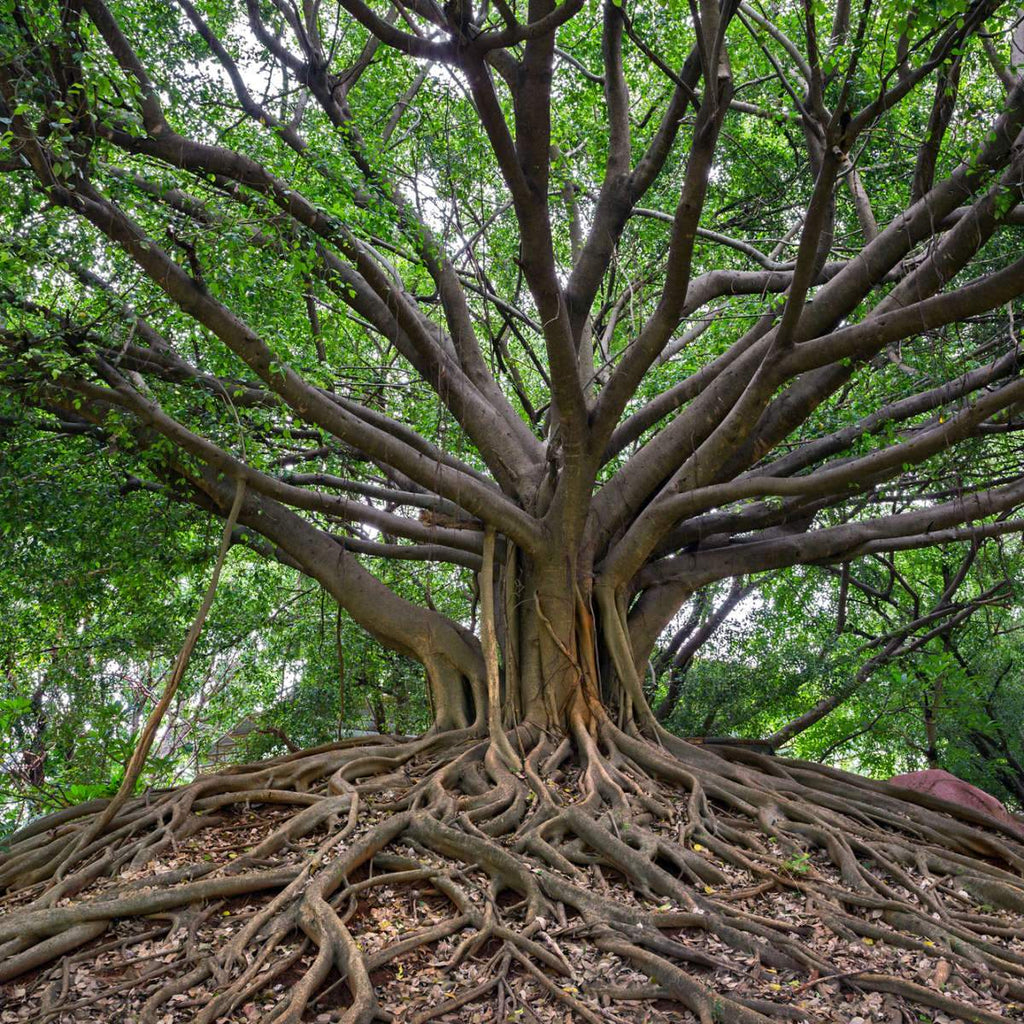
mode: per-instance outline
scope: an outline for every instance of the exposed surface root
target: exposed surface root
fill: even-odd
[[[302,1021],[564,1020],[597,1021],[686,1020],[756,1024],[770,1020],[829,1021],[886,1012],[890,1020],[916,1021],[922,1013],[987,1024],[1024,1014],[1024,844],[996,823],[838,771],[729,748],[701,749],[664,734],[654,741],[606,722],[562,740],[526,726],[510,732],[501,748],[467,730],[413,739],[363,738],[206,776],[183,788],[129,800],[102,834],[80,846],[103,807],[95,803],[33,823],[16,835],[0,862],[0,980],[9,1010],[37,1022],[104,1020],[298,1023]]]

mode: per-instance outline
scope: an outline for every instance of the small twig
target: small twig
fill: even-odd
[[[790,992],[790,996],[794,998],[813,988],[822,983],[854,977],[866,973],[870,973],[874,968],[869,966],[851,971],[844,972],[823,976],[805,983]]]

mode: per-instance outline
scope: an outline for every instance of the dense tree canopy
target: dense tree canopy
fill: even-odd
[[[351,995],[343,1019],[367,1022],[379,1014],[367,960],[330,902],[350,871],[371,860],[399,874],[432,869],[385,848],[398,839],[482,870],[492,899],[513,888],[524,903],[481,912],[451,880],[437,884],[459,913],[437,929],[478,928],[456,960],[500,935],[500,979],[513,962],[563,972],[566,964],[529,936],[580,915],[599,948],[633,964],[701,1018],[757,1022],[766,1007],[716,994],[678,968],[679,944],[644,937],[667,922],[583,887],[585,872],[611,866],[634,892],[672,899],[672,913],[781,968],[842,973],[792,937],[765,932],[764,916],[703,897],[689,882],[724,883],[723,868],[796,889],[812,850],[837,874],[807,881],[829,905],[880,899],[890,924],[998,975],[999,998],[1021,998],[1024,969],[994,949],[983,917],[956,923],[911,871],[967,877],[962,889],[1002,912],[1024,905],[1016,827],[899,794],[838,773],[729,746],[720,755],[675,735],[748,727],[773,749],[828,719],[835,734],[811,753],[855,744],[867,708],[929,765],[949,765],[942,734],[957,686],[989,702],[963,725],[1012,795],[1020,743],[998,729],[1007,668],[985,662],[986,636],[1014,636],[1014,581],[1024,504],[1019,333],[1024,304],[1024,27],[1015,7],[992,0],[777,2],[407,2],[241,0],[7,0],[0,13],[0,416],[6,444],[3,485],[23,506],[9,516],[18,619],[7,667],[27,783],[38,770],[57,675],[105,694],[107,673],[161,677],[175,651],[167,625],[190,614],[223,518],[228,542],[248,553],[228,560],[221,608],[163,740],[165,753],[199,724],[207,693],[236,677],[218,658],[251,647],[238,710],[267,708],[282,691],[265,681],[288,660],[260,643],[261,622],[282,610],[298,573],[295,658],[337,676],[323,734],[290,736],[268,716],[269,735],[326,745],[209,776],[148,802],[125,793],[22,829],[0,869],[0,882],[36,900],[0,928],[8,978],[92,939],[133,903],[53,912],[53,903],[203,830],[206,813],[246,800],[304,807],[221,878],[171,874],[132,914],[218,895],[278,887],[283,901],[231,939],[216,967],[184,957],[182,991],[216,980],[201,1021],[232,1014],[251,991],[247,971],[298,926],[317,954],[268,1019],[300,1021],[334,965]],[[394,711],[367,709],[378,723],[422,738],[342,738],[345,646],[359,650],[353,627],[424,670],[427,712],[407,709],[414,682],[391,664]],[[365,828],[327,868],[262,867],[266,857],[325,826],[327,849]],[[83,603],[60,624],[44,560],[69,553],[67,518],[82,535],[71,573]],[[714,697],[715,674],[774,658],[784,685]],[[743,601],[761,661],[727,642],[695,669],[695,656]],[[149,603],[120,645],[98,603]],[[98,624],[96,653],[71,672],[59,640]],[[809,671],[780,650],[786,609],[808,615],[800,644]],[[365,823],[359,808],[380,793],[392,815]],[[920,1002],[918,989],[876,975],[876,988]],[[165,985],[144,1005],[152,1021],[173,993]],[[865,934],[829,910],[834,935]],[[157,578],[183,589],[149,601]],[[130,686],[107,704],[130,710]],[[63,757],[78,758],[73,727]]]
[[[432,4],[390,22],[356,2],[337,11],[133,4],[13,10],[5,30],[6,70],[5,378],[15,413],[116,449],[132,484],[226,514],[236,484],[247,486],[238,539],[317,578],[364,628],[427,666],[439,726],[466,725],[487,715],[484,657],[461,623],[381,586],[359,555],[426,563],[442,574],[479,570],[487,529],[499,535],[499,643],[505,648],[506,714],[537,721],[590,720],[582,702],[603,699],[644,717],[638,672],[662,629],[696,588],[728,575],[1017,529],[1016,352],[1013,306],[1024,278],[1014,243],[1020,182],[1020,90],[985,23],[999,8],[984,4],[909,12],[783,10],[774,18],[739,5],[694,14],[607,6],[598,22],[574,3],[517,22],[509,10],[455,29]],[[591,633],[601,680],[577,669]]]

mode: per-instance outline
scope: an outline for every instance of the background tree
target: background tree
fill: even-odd
[[[1019,540],[1010,539],[882,555],[840,567],[804,568],[766,577],[756,586],[734,586],[725,597],[695,596],[692,614],[651,664],[659,683],[655,705],[669,727],[682,735],[712,737],[731,731],[767,749],[780,748],[795,756],[834,764],[880,777],[931,767],[944,768],[1016,805],[1019,801],[1020,736],[1014,710],[1020,700],[1022,679],[1019,667]],[[733,603],[744,592],[744,605]]]
[[[298,925],[319,952],[271,1017],[297,1022],[334,965],[352,995],[345,1020],[371,1020],[378,1012],[367,960],[329,902],[350,872],[401,839],[474,865],[525,902],[481,914],[458,886],[443,888],[459,912],[441,928],[479,928],[459,956],[501,931],[503,971],[531,956],[572,975],[529,936],[570,911],[583,917],[597,946],[635,965],[703,1019],[764,1020],[761,1010],[697,984],[656,937],[659,919],[583,885],[592,862],[615,867],[636,891],[670,898],[689,922],[790,971],[842,972],[754,912],[707,898],[682,880],[724,883],[723,865],[777,885],[815,849],[841,872],[842,897],[816,877],[822,900],[883,899],[892,924],[987,969],[1006,998],[1019,998],[1024,968],[1001,957],[981,918],[954,924],[908,870],[945,874],[998,909],[1019,907],[1017,840],[977,831],[978,811],[956,821],[866,781],[738,751],[708,752],[681,741],[660,725],[643,692],[653,646],[693,592],[722,579],[1019,532],[1024,486],[1016,434],[1024,383],[1017,371],[1024,82],[1008,62],[1016,14],[995,0],[904,6],[756,6],[707,0],[689,8],[533,0],[524,8],[432,4],[153,3],[74,0],[3,8],[0,114],[10,202],[3,215],[4,387],[19,416],[126,456],[140,487],[222,517],[242,495],[236,541],[316,581],[365,631],[426,670],[433,726],[417,741],[347,741],[208,778],[121,811],[101,836],[81,809],[17,833],[0,881],[48,888],[0,928],[11,976],[96,936],[109,918],[241,890],[285,889],[213,962],[182,962],[184,989],[216,980],[201,1021],[231,1012],[250,992],[244,949],[262,943],[258,964]],[[144,862],[207,824],[195,812],[259,797],[306,807],[222,876],[180,885],[169,877],[140,902],[55,910],[52,904],[133,860]],[[328,865],[245,871],[347,808],[351,819],[327,846],[355,833],[362,799],[398,788],[391,811]],[[880,975],[857,980],[982,1022],[1002,1017]],[[479,574],[479,629],[441,595],[465,573]],[[430,566],[430,588],[407,592],[371,569],[388,562]],[[675,819],[679,786],[688,794],[677,842],[651,825]],[[838,934],[864,934],[846,913],[827,920]],[[152,1020],[175,989],[155,991],[142,1016]],[[594,1011],[552,983],[553,996],[581,1013]]]
[[[53,435],[28,418],[4,428],[0,481],[4,551],[0,582],[8,609],[0,625],[0,771],[0,832],[8,833],[36,814],[109,793],[117,784],[149,705],[158,697],[201,596],[217,541],[215,519],[140,487],[122,453],[75,438],[53,444]],[[380,725],[386,732],[415,733],[430,724],[423,684],[411,662],[377,645],[344,615],[316,583],[242,548],[233,555],[186,678],[169,712],[146,778],[147,784],[168,785],[189,779],[216,756],[216,743],[243,721],[257,727],[232,747],[232,756],[259,757],[294,745],[317,746],[353,729]]]

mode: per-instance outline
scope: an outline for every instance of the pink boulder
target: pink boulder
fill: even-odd
[[[957,805],[987,814],[1024,836],[1024,825],[1010,813],[998,799],[944,770],[931,769],[897,775],[888,780],[891,785],[933,796]]]

